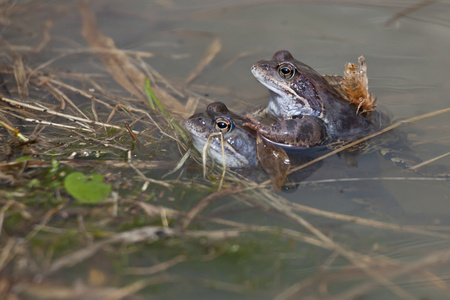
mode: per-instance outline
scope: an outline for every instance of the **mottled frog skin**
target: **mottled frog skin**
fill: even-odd
[[[192,136],[194,146],[200,153],[209,139],[208,153],[218,163],[223,163],[221,140],[220,134],[224,139],[225,165],[232,168],[251,167],[257,164],[256,132],[272,143],[295,151],[295,156],[304,156],[306,151],[299,151],[295,149],[313,148],[312,151],[335,147],[369,135],[389,125],[389,118],[376,108],[369,112],[359,112],[357,106],[344,99],[342,94],[321,75],[308,66],[294,59],[288,51],[279,51],[269,60],[260,61],[253,65],[252,72],[259,81],[269,88],[271,97],[268,106],[243,117],[233,113],[221,102],[216,102],[209,105],[204,112],[198,113],[190,117],[185,124]],[[422,161],[410,152],[405,136],[391,131],[368,144],[364,143],[346,150],[347,153],[355,154],[377,150],[386,158],[402,168],[407,168],[418,164]],[[448,176],[448,168],[439,171],[429,170],[425,166],[418,171],[422,174],[441,174]],[[397,150],[391,149],[393,144]],[[350,162],[349,166],[357,163]]]
[[[205,111],[193,115],[186,121],[185,126],[192,136],[194,147],[201,153],[209,138],[208,154],[217,162],[223,163],[221,140],[220,135],[223,135],[225,159],[225,166],[233,168],[250,167],[257,164],[256,145],[256,134],[250,129],[241,125],[247,120],[242,117],[229,111],[225,104],[219,102],[215,102],[208,105]]]
[[[377,109],[369,113],[358,113],[358,107],[348,102],[325,78],[310,67],[296,60],[288,51],[283,50],[275,53],[272,59],[259,61],[252,66],[252,72],[256,79],[268,88],[270,93],[270,100],[268,106],[264,109],[245,116],[252,122],[243,124],[254,129],[269,140],[288,147],[290,146],[308,148],[337,142],[354,140],[379,130],[389,124],[389,118]],[[264,119],[268,117],[277,120],[271,124],[264,124]]]

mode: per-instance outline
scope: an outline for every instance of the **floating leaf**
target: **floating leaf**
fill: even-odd
[[[75,172],[66,176],[64,180],[64,186],[68,193],[76,199],[81,202],[86,203],[97,203],[105,199],[110,193],[111,189],[111,185],[107,184],[103,182],[103,176],[99,174],[84,175],[83,173],[79,172]]]

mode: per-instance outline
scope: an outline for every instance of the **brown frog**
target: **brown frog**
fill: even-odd
[[[193,139],[193,146],[201,153],[207,144],[207,151],[210,157],[217,162],[222,164],[224,162],[227,167],[235,168],[250,167],[257,164],[256,147],[256,134],[250,129],[241,125],[247,120],[242,117],[232,112],[221,102],[215,102],[208,105],[205,111],[195,114],[187,119],[185,125],[186,129],[190,132]],[[222,137],[223,139],[223,149],[224,151],[222,155]]]
[[[370,112],[361,113],[357,104],[349,103],[348,95],[331,82],[330,77],[322,76],[310,67],[294,59],[288,51],[283,50],[275,53],[272,59],[259,61],[252,66],[252,72],[256,79],[268,88],[270,93],[270,100],[267,107],[246,116],[250,121],[243,124],[253,129],[269,140],[287,147],[293,147],[308,148],[338,142],[345,142],[357,139],[379,130],[389,124],[389,118],[377,109]]]

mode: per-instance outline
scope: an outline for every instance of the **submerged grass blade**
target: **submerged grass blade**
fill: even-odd
[[[161,112],[167,119],[167,120],[174,128],[177,131],[184,141],[187,144],[189,140],[188,136],[183,129],[175,120],[166,109],[162,106],[161,102],[159,101],[151,88],[150,84],[150,80],[147,78],[145,81],[145,87],[146,93],[150,107],[154,110],[156,110],[155,104]]]
[[[209,64],[216,56],[221,50],[222,48],[222,44],[220,39],[216,37],[213,40],[209,46],[205,54],[200,62],[194,70],[188,77],[186,80],[187,85],[191,83]]]
[[[180,169],[184,164],[189,157],[191,153],[191,148],[189,148],[177,164],[176,167],[161,177],[163,178],[163,179],[168,176],[174,173]]]
[[[155,107],[154,100],[152,99],[157,99],[157,98],[150,86],[150,80],[148,79],[146,79],[145,84],[145,90],[148,101],[150,106],[152,110],[153,110],[157,109]]]

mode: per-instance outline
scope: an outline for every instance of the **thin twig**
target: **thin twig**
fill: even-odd
[[[186,255],[179,255],[169,260],[162,263],[160,263],[151,267],[132,267],[125,269],[125,273],[135,275],[150,275],[163,271],[167,270],[167,269],[180,263],[186,261]]]
[[[78,117],[70,115],[57,112],[45,107],[40,107],[29,104],[11,99],[6,98],[1,96],[0,100],[8,103],[14,106],[19,107],[23,107],[37,111],[61,117],[67,119],[71,121],[79,121],[84,123],[112,128],[123,130],[123,128],[119,126],[109,124],[101,122],[97,122],[93,120]],[[139,134],[139,131],[133,131],[134,133]]]
[[[413,227],[391,223],[378,221],[374,220],[366,219],[354,216],[350,216],[342,214],[327,211],[310,207],[296,203],[291,204],[293,210],[299,211],[322,216],[332,219],[334,219],[371,227],[391,230],[395,231],[412,233],[422,235],[445,239],[450,239],[450,235],[446,234],[429,231]]]
[[[384,275],[386,278],[391,279],[397,278],[397,277],[420,270],[424,270],[424,268],[429,267],[436,264],[447,264],[450,259],[450,252],[448,249],[433,253],[406,265]],[[372,289],[377,286],[378,286],[378,282],[367,282],[348,291],[333,299],[333,300],[337,300],[354,299]]]
[[[438,160],[446,156],[450,155],[450,152],[448,152],[446,153],[436,157],[423,162],[409,168],[412,170],[415,170],[423,166]]]
[[[371,268],[371,267],[364,258],[364,256],[344,248],[335,242],[316,228],[303,218],[293,213],[285,203],[287,200],[278,196],[272,196],[271,198],[276,201],[270,204],[276,204],[272,206],[288,217],[294,220],[303,226],[320,240],[329,245],[329,247],[352,262],[356,266],[366,273],[370,277],[379,284],[392,291],[396,295],[402,299],[416,299],[414,297],[379,273]]]
[[[437,2],[436,0],[426,0],[421,2],[420,2],[413,5],[403,10],[396,14],[385,23],[385,26],[391,26],[392,24],[400,19],[405,17],[420,9],[433,4]]]

